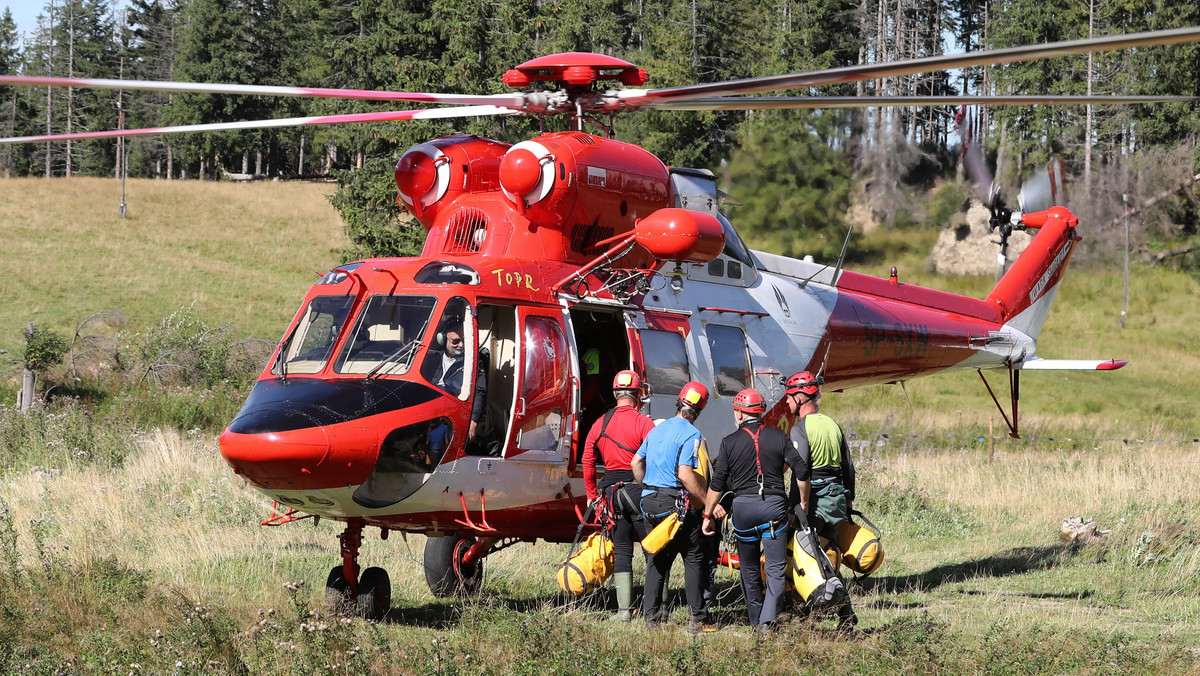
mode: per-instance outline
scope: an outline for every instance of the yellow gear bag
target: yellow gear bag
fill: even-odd
[[[825,586],[827,579],[822,572],[819,562],[804,549],[796,539],[803,536],[803,532],[795,531],[787,544],[788,566],[784,577],[788,587],[798,593],[803,601],[808,602],[814,591]],[[839,570],[842,560],[841,551],[822,536],[820,544],[835,573]]]
[[[653,528],[642,541],[643,550],[651,554],[656,554],[660,551],[673,539],[680,529],[682,522],[677,513],[672,513],[666,517]]]
[[[866,524],[866,528],[847,519],[837,526],[835,537],[837,545],[844,554],[844,563],[848,568],[864,575],[869,575],[879,568],[883,561],[884,553],[880,540],[881,534],[878,528],[859,512],[855,511],[851,514],[858,516]]]
[[[615,552],[612,541],[602,533],[598,532],[590,535],[577,553],[570,557],[560,568],[556,577],[560,588],[569,595],[580,596],[590,593],[604,584],[613,571]]]

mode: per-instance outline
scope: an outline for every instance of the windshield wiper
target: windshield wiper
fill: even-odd
[[[279,380],[286,381],[287,374],[286,369],[286,365],[287,361],[285,356],[292,337],[294,336],[294,332],[279,342],[280,346],[276,358],[275,366],[278,367],[279,375]]]
[[[384,359],[366,374],[365,380],[369,381],[386,366],[393,364],[414,352],[422,345],[422,341],[414,341],[401,347],[391,355]]]

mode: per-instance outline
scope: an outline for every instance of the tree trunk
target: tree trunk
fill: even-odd
[[[49,39],[47,63],[47,75],[53,76],[53,51],[54,43],[53,34],[54,0],[50,0],[48,18],[48,31]],[[52,134],[52,87],[47,86],[46,99],[46,135]],[[52,178],[51,143],[47,140],[45,148],[45,178]]]
[[[74,21],[74,6],[68,2],[68,56],[67,73],[68,77],[74,77],[73,68],[75,30]],[[74,100],[74,87],[67,87],[67,94],[66,133],[71,134],[73,130]],[[73,170],[72,159],[73,143],[69,139],[66,143],[65,166],[65,177],[70,178]]]

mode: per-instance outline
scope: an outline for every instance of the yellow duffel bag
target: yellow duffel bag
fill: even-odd
[[[846,595],[844,587],[837,577],[837,567],[841,557],[836,547],[830,545],[824,538],[820,538],[821,553],[811,552],[806,544],[810,535],[808,531],[796,530],[788,542],[788,566],[786,576],[788,586],[800,596],[801,600],[815,608],[825,608],[843,603]],[[826,562],[819,561],[817,557],[822,555],[826,558]]]
[[[881,542],[881,531],[860,512],[852,511],[852,516],[857,516],[863,521],[865,527],[847,519],[838,525],[835,540],[838,547],[842,550],[845,564],[848,568],[864,575],[869,575],[879,568],[883,561],[884,553]]]
[[[604,584],[613,571],[615,551],[612,541],[602,533],[598,532],[589,536],[578,552],[562,564],[556,577],[560,588],[567,594],[578,596],[590,593]]]

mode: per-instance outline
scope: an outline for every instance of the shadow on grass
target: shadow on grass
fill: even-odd
[[[617,610],[614,594],[606,588],[584,597],[571,598],[560,592],[525,598],[514,598],[487,592],[475,597],[453,597],[436,600],[417,606],[394,605],[382,621],[389,624],[440,629],[449,629],[459,624],[465,615],[476,607],[493,608],[501,611],[523,614],[545,612],[585,612],[600,613],[604,617]],[[726,625],[746,621],[745,608],[738,579],[718,579],[714,582],[714,595],[717,600],[710,609],[714,621]],[[668,618],[680,608],[687,609],[686,596],[680,588],[668,588],[664,601],[664,613]],[[640,620],[642,597],[642,586],[635,588],[634,604],[635,622]]]
[[[945,584],[980,578],[1002,577],[1055,568],[1072,560],[1080,550],[1080,546],[1063,544],[1044,547],[1021,547],[1008,550],[980,559],[938,566],[923,573],[903,576],[868,578],[856,582],[865,590],[891,594],[912,591],[927,591]]]

